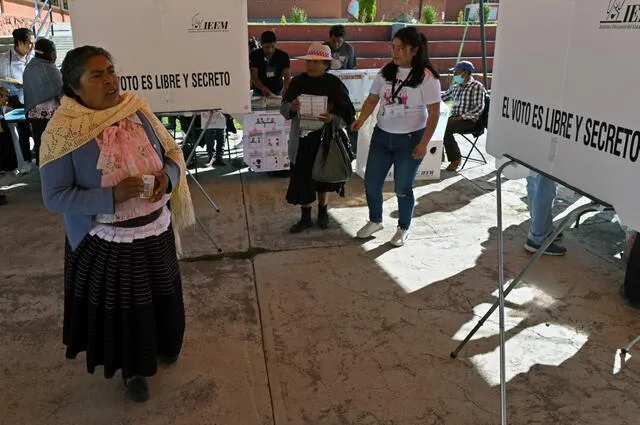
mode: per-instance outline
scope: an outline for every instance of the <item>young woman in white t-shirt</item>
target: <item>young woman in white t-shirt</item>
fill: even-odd
[[[377,124],[373,132],[365,171],[365,188],[369,212],[369,222],[357,232],[357,238],[369,238],[375,233],[383,229],[383,201],[382,190],[387,173],[393,164],[395,190],[398,200],[399,211],[398,230],[390,241],[393,246],[402,246],[406,242],[415,204],[413,185],[418,168],[426,153],[428,145],[435,131],[439,117],[441,88],[438,74],[431,64],[428,55],[426,38],[413,27],[406,27],[398,31],[393,38],[391,47],[393,60],[383,68],[373,83],[369,94],[362,108],[360,116],[352,126],[352,130],[358,130],[372,113],[379,101],[380,106],[377,116]]]

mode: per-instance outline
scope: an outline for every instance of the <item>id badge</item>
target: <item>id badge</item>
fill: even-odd
[[[406,116],[406,110],[405,105],[402,105],[392,104],[390,105],[386,105],[385,108],[385,115],[390,118],[395,118],[402,117]]]
[[[269,78],[274,78],[276,76],[275,69],[275,68],[268,67],[266,71],[266,77]]]

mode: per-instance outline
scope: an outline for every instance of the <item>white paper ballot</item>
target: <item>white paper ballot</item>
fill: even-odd
[[[305,116],[309,116],[318,117],[322,114],[327,112],[328,97],[326,96],[303,95],[305,94],[299,96],[300,107],[299,110],[300,115]]]

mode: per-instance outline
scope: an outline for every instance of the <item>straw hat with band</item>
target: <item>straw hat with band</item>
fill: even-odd
[[[299,57],[298,59],[305,60],[309,60],[330,61],[333,59],[330,47],[317,42],[311,44],[308,49],[307,55]]]

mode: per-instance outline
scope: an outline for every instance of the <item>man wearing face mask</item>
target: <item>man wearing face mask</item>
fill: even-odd
[[[485,88],[481,83],[473,78],[474,67],[472,63],[467,61],[460,61],[452,70],[454,75],[451,87],[441,96],[444,102],[451,100],[453,104],[444,137],[444,145],[448,160],[451,161],[446,171],[455,171],[460,165],[462,156],[459,148],[454,136],[457,133],[467,133],[475,129],[476,124],[482,113],[485,106]]]

